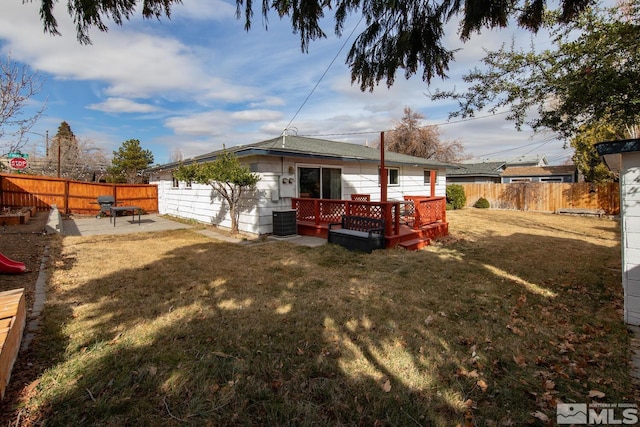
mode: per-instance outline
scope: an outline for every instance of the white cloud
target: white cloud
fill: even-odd
[[[190,0],[179,4],[173,4],[171,18],[174,19],[212,20],[228,19],[235,16],[235,7],[229,3],[218,0]]]
[[[230,130],[229,119],[228,113],[224,111],[208,111],[210,112],[199,113],[187,116],[171,117],[165,120],[164,124],[175,133],[179,135],[200,136],[219,136],[223,135]]]
[[[110,113],[146,113],[158,111],[159,109],[155,106],[148,104],[140,103],[122,98],[110,98],[100,103],[87,105],[87,108],[94,110]]]
[[[249,121],[253,122],[260,121],[269,121],[281,119],[283,115],[279,112],[267,110],[245,110],[236,112],[230,114],[230,118],[241,121]]]

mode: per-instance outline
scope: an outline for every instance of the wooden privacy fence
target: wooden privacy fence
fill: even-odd
[[[84,182],[58,178],[15,174],[0,174],[0,205],[4,207],[35,207],[41,211],[49,210],[51,206],[56,204],[61,213],[68,213],[93,215],[99,212],[97,197],[103,195],[113,196],[118,205],[133,205],[138,206],[148,212],[158,212],[158,190],[156,185],[140,184],[113,184]]]
[[[522,182],[507,184],[485,183],[460,184],[464,189],[466,197],[467,207],[473,206],[479,198],[483,197],[490,202],[491,208],[554,212],[559,209],[601,209],[608,215],[618,215],[620,211],[620,202],[619,183],[609,183],[596,185],[584,182],[578,183],[551,183]]]

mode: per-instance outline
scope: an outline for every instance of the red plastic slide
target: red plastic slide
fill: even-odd
[[[25,272],[26,270],[25,264],[21,262],[13,260],[0,253],[0,273],[17,274]]]

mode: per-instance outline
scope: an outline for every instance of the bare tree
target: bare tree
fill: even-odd
[[[42,80],[38,74],[29,70],[26,66],[21,66],[11,60],[10,56],[0,60],[0,155],[12,151],[16,151],[23,147],[28,141],[28,133],[42,114],[45,108],[44,104],[32,114],[27,113],[26,110],[32,99],[42,89]]]
[[[83,140],[76,137],[68,123],[63,120],[56,134],[51,140],[45,155],[34,154],[30,160],[29,170],[31,173],[65,178],[82,181],[99,181],[107,176],[106,170],[111,163],[104,150],[91,140]]]
[[[435,125],[429,126],[422,126],[421,121],[425,118],[422,114],[415,112],[409,107],[405,107],[403,117],[396,125],[392,131],[388,132],[385,138],[385,145],[389,151],[430,159],[436,160],[447,163],[453,163],[466,158],[463,145],[458,141],[441,141],[439,128]]]
[[[104,149],[96,145],[95,141],[78,139],[75,143],[76,149],[62,152],[60,163],[60,177],[81,181],[86,181],[91,182],[105,180],[107,175],[106,171],[110,163]],[[29,163],[29,170],[31,173],[49,176],[57,176],[58,171],[57,162],[57,150],[54,149],[49,151],[49,156],[41,156],[37,155],[33,156]]]
[[[169,158],[169,162],[180,162],[184,160],[184,155],[182,151],[178,148],[176,148],[171,151]]]

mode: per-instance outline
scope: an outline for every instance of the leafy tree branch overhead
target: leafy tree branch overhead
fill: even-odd
[[[638,22],[640,0],[631,0],[618,7],[609,9],[590,8],[571,24],[553,28],[553,48],[537,52],[534,45],[528,50],[517,49],[512,45],[487,54],[483,60],[485,67],[473,70],[463,78],[470,85],[466,92],[437,92],[433,99],[452,98],[458,102],[459,110],[451,115],[466,118],[483,109],[494,112],[505,106],[509,111],[508,119],[513,120],[517,128],[527,125],[536,130],[548,129],[554,132],[561,138],[571,138],[586,126],[605,121],[618,129],[633,129],[640,117],[640,26]],[[535,108],[537,115],[529,114]],[[556,22],[555,17],[548,22]]]
[[[484,28],[506,27],[512,21],[517,25],[535,32],[542,26],[546,0],[420,0],[401,0],[390,2],[375,0],[262,0],[261,13],[266,28],[270,14],[275,13],[280,19],[289,18],[293,32],[299,34],[302,50],[306,52],[311,42],[327,36],[321,24],[326,14],[333,13],[334,33],[342,35],[347,17],[360,14],[367,27],[356,38],[347,57],[347,62],[351,69],[352,82],[358,82],[362,90],[372,90],[384,79],[389,87],[394,83],[398,70],[404,70],[405,78],[422,71],[422,79],[429,84],[434,77],[445,77],[455,52],[444,46],[445,26],[451,20],[460,19],[460,39],[466,40]],[[76,26],[76,36],[81,43],[90,43],[90,30],[108,31],[106,21],[110,20],[119,25],[128,20],[140,9],[144,18],[170,18],[172,9],[180,4],[182,0],[94,0],[80,1],[68,0],[67,8]],[[561,23],[571,22],[592,0],[561,0],[555,20]],[[40,15],[45,31],[55,35],[59,34],[55,8],[57,1],[41,0]],[[236,0],[236,18],[244,20],[245,30],[251,29],[254,17],[254,3],[249,0]]]

